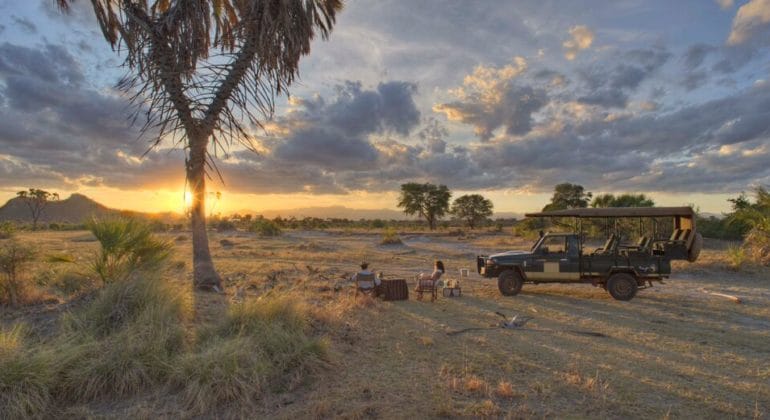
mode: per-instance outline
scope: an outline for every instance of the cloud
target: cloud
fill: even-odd
[[[585,92],[577,98],[579,102],[587,104],[611,108],[626,108],[630,95],[636,91],[644,81],[648,79],[654,74],[667,62],[671,55],[667,50],[659,48],[653,49],[635,49],[624,52],[612,58],[611,62],[602,62],[578,70],[579,77],[583,82]]]
[[[732,24],[732,28],[727,40],[727,45],[738,45],[753,41],[767,40],[770,35],[770,0],[751,0],[739,8]]]
[[[548,101],[545,90],[527,85],[516,83],[515,79],[526,71],[527,63],[525,59],[516,56],[513,63],[499,68],[484,66],[477,66],[472,73],[464,78],[463,86],[450,92],[457,100],[433,106],[435,112],[444,113],[449,120],[462,122],[474,126],[476,135],[483,141],[489,140],[497,128],[505,127],[505,132],[512,135],[524,135],[531,130],[534,113],[541,109]]]
[[[593,31],[586,26],[582,25],[577,25],[570,28],[569,33],[571,38],[563,42],[562,46],[565,51],[565,58],[570,61],[574,60],[580,51],[590,48],[594,40],[595,35],[594,35]]]
[[[715,0],[718,5],[724,10],[732,8],[734,4],[734,0]]]
[[[10,17],[16,26],[20,27],[24,31],[29,34],[33,34],[37,33],[37,26],[33,22],[26,18],[14,15]]]

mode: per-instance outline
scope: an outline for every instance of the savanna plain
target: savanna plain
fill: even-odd
[[[190,232],[161,233],[159,237],[173,243],[169,260],[141,278],[102,286],[86,274],[101,244],[87,232],[20,232],[15,239],[34,247],[37,257],[23,272],[33,298],[29,305],[2,308],[0,399],[6,410],[0,417],[103,418],[395,418],[482,417],[507,418],[769,418],[770,407],[770,272],[762,266],[730,266],[727,242],[708,240],[698,262],[675,264],[671,280],[643,290],[630,302],[615,301],[602,289],[586,284],[525,285],[518,297],[501,297],[495,282],[475,273],[475,255],[514,249],[527,249],[532,241],[497,232],[400,232],[401,244],[382,245],[382,231],[334,231],[289,231],[278,237],[264,238],[245,232],[211,233],[212,254],[226,286],[223,294],[192,291]],[[448,278],[460,281],[462,297],[417,301],[412,291],[409,300],[391,302],[355,295],[350,278],[362,259],[387,278],[412,278],[421,271],[430,271],[434,259],[444,260]],[[533,317],[525,326],[514,330],[495,327],[502,320],[496,313]],[[708,292],[722,293],[740,298],[740,303]],[[469,277],[461,277],[459,269],[468,269]]]

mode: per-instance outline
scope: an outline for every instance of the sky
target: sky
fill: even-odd
[[[341,205],[354,208],[395,209],[401,183],[428,182],[447,185],[455,194],[479,193],[493,200],[496,211],[521,213],[539,209],[548,202],[556,183],[577,182],[593,193],[646,193],[660,205],[696,205],[701,211],[716,213],[729,211],[727,199],[770,180],[770,0],[585,1],[513,0],[456,1],[348,0],[328,41],[314,40],[310,54],[302,59],[299,78],[277,102],[275,116],[252,134],[258,153],[235,147],[216,155],[223,181],[212,179],[208,190],[221,192],[216,211],[223,213]],[[0,201],[12,198],[18,190],[34,187],[61,193],[83,193],[111,207],[144,211],[182,211],[185,205],[184,152],[166,143],[148,152],[148,141],[131,122],[127,96],[114,87],[125,71],[122,54],[111,49],[99,32],[88,1],[78,0],[69,16],[58,13],[51,0],[0,0]]]

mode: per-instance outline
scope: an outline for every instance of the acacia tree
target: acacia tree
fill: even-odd
[[[441,185],[437,186],[429,183],[422,184],[418,183],[409,183],[401,185],[401,195],[399,200],[398,207],[402,207],[407,215],[412,215],[417,214],[419,218],[424,218],[428,223],[430,230],[435,230],[437,221],[446,214],[449,209],[449,201],[451,197],[451,193],[445,185]]]
[[[450,212],[456,217],[465,221],[470,229],[474,229],[477,225],[485,220],[493,214],[493,203],[489,200],[478,194],[472,194],[459,197],[453,202]]]
[[[59,200],[59,196],[58,193],[53,193],[40,189],[30,188],[26,191],[21,191],[17,192],[17,196],[24,202],[30,211],[33,222],[33,230],[36,230],[38,221],[47,205],[52,201]]]
[[[613,207],[655,207],[655,202],[644,194],[623,194],[616,196],[612,194],[601,194],[594,197],[591,203],[591,206],[596,208]]]
[[[554,193],[551,199],[551,202],[544,207],[542,211],[547,211],[560,210],[574,208],[586,208],[593,194],[589,192],[585,192],[584,187],[578,184],[564,183],[554,186]]]
[[[261,127],[261,121],[272,116],[275,96],[284,92],[298,74],[299,59],[310,51],[311,41],[317,32],[327,39],[342,6],[342,0],[90,0],[105,38],[116,51],[124,52],[128,73],[117,86],[129,93],[136,108],[134,118],[144,116],[143,133],[152,132],[151,148],[157,146],[166,137],[186,151],[185,171],[192,193],[191,219],[193,242],[194,283],[198,288],[220,290],[221,280],[214,267],[209,250],[205,214],[206,178],[218,172],[212,157],[236,142],[254,151],[246,128],[248,124]],[[65,11],[73,0],[53,0]]]

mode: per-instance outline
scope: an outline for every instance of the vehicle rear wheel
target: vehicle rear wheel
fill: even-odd
[[[521,291],[523,284],[523,279],[521,275],[514,270],[505,270],[499,275],[498,280],[498,288],[502,295],[507,296],[512,296],[516,295]]]
[[[610,276],[606,284],[606,289],[614,299],[624,301],[629,301],[636,295],[638,288],[638,284],[635,277],[627,273],[615,273]]]

